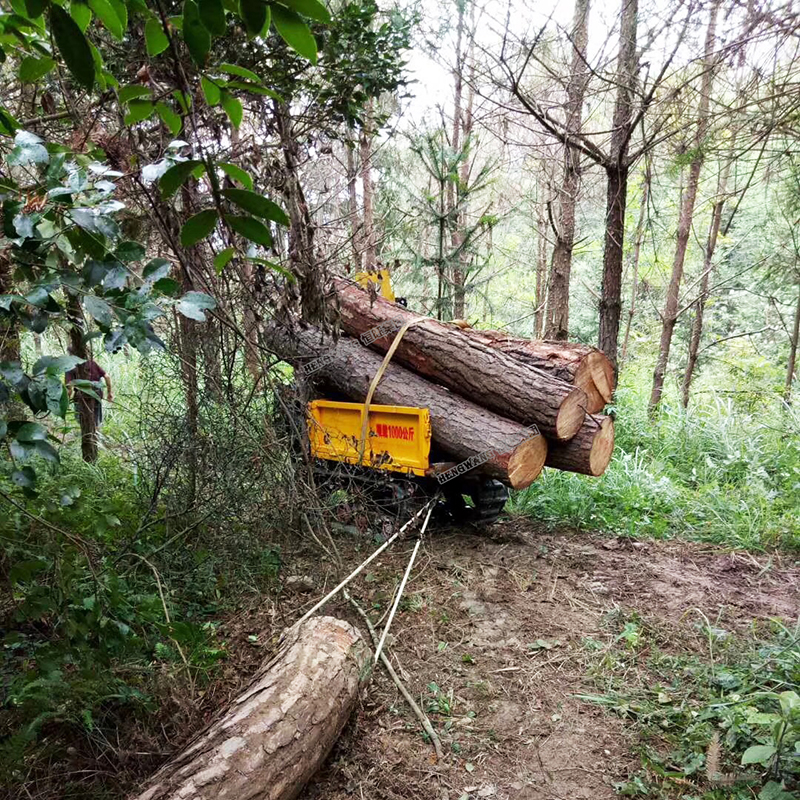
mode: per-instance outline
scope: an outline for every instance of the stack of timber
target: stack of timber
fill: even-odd
[[[540,475],[543,466],[595,476],[603,474],[610,461],[614,443],[614,420],[599,413],[610,399],[614,388],[614,370],[604,355],[590,346],[563,342],[539,342],[513,337],[501,332],[470,329],[424,317],[366,291],[346,279],[336,279],[334,286],[343,335],[331,337],[312,327],[299,325],[293,330],[271,324],[265,331],[265,340],[278,356],[297,366],[314,363],[314,378],[357,402],[363,402],[398,331],[407,325],[375,390],[372,403],[429,408],[434,445],[455,461],[487,459],[475,470],[499,479],[516,489],[526,488]],[[540,435],[531,435],[530,427],[535,425]]]

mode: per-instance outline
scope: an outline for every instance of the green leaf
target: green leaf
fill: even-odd
[[[174,278],[165,277],[156,281],[153,285],[154,290],[163,294],[172,296],[176,294],[181,287],[179,283]]]
[[[758,800],[796,800],[796,795],[792,793],[785,791],[782,785],[774,781],[770,781],[764,785],[758,796]]]
[[[48,4],[48,0],[25,0],[24,5],[27,15],[31,19],[36,19],[41,16]]]
[[[221,103],[233,127],[238,129],[240,127],[243,115],[242,103],[235,97],[227,92],[221,92]]]
[[[192,216],[182,227],[180,233],[181,246],[188,247],[192,246],[210,234],[213,230],[216,224],[218,216],[216,209],[208,209],[200,212]]]
[[[46,440],[47,436],[47,430],[41,425],[37,423],[25,423],[17,430],[16,437],[19,442],[33,442]]]
[[[192,59],[200,66],[204,64],[211,45],[211,39],[210,35],[200,19],[198,5],[192,0],[184,0],[182,34]]]
[[[771,745],[755,745],[746,749],[742,756],[741,764],[746,765],[758,763],[765,765],[770,761],[777,751],[775,747]]]
[[[185,182],[196,168],[203,165],[203,162],[198,160],[188,160],[177,164],[166,171],[159,181],[160,190],[163,198],[167,199],[173,195]]]
[[[123,87],[118,91],[119,103],[127,103],[131,100],[140,98],[151,95],[151,90],[149,87],[138,84],[134,84]]]
[[[19,78],[22,83],[33,83],[37,81],[52,70],[55,66],[56,62],[51,58],[47,57],[37,58],[33,56],[26,56],[21,62],[19,69]]]
[[[147,100],[136,99],[129,102],[128,107],[128,111],[124,117],[124,121],[126,125],[130,126],[146,120],[153,114],[155,107],[153,103]]]
[[[57,356],[59,357],[48,356],[44,356],[37,360],[32,369],[34,375],[45,373],[52,376],[60,375],[75,368],[79,364],[84,363],[84,359],[69,355]]]
[[[256,84],[244,81],[232,80],[227,83],[228,88],[237,88],[252,93],[264,96],[268,96],[275,100],[282,101],[281,95],[274,91],[260,84]]]
[[[247,257],[247,260],[253,263],[259,264],[267,268],[277,272],[291,282],[294,282],[296,279],[294,275],[286,269],[278,264],[269,260],[257,257]]]
[[[203,93],[207,103],[211,106],[215,106],[220,103],[221,95],[221,90],[219,86],[211,80],[205,76],[201,76],[201,85]]]
[[[145,31],[146,49],[149,56],[157,56],[169,47],[169,41],[164,31],[161,21],[155,18],[150,18],[145,25]]]
[[[179,301],[176,306],[177,310],[185,316],[191,319],[202,322],[206,321],[205,310],[216,308],[216,302],[213,298],[206,294],[192,291],[185,294]]]
[[[100,298],[93,295],[86,295],[83,300],[83,305],[86,312],[102,326],[106,327],[110,327],[113,319],[112,310],[108,303]]]
[[[156,102],[156,109],[160,117],[173,136],[177,136],[180,132],[183,126],[181,117],[163,101]]]
[[[128,9],[124,0],[109,0],[109,1],[117,16],[122,26],[123,32],[128,28]]]
[[[50,28],[57,47],[69,70],[80,86],[90,90],[95,81],[95,64],[93,55],[88,41],[72,17],[60,6],[52,5],[50,11]]]
[[[146,280],[154,282],[168,275],[171,270],[171,263],[167,260],[163,258],[154,258],[146,265],[141,276]]]
[[[34,470],[30,467],[26,466],[19,470],[14,470],[11,476],[12,481],[15,485],[21,488],[31,488],[35,485],[36,477]]]
[[[141,260],[145,254],[145,248],[138,242],[127,240],[120,243],[115,250],[114,255],[118,260],[124,263],[129,263]]]
[[[92,19],[92,12],[87,3],[81,2],[71,2],[69,10],[70,14],[82,32],[86,31]]]
[[[282,5],[286,6],[302,15],[324,23],[331,23],[331,15],[322,3],[317,0],[281,0]]]
[[[261,83],[261,80],[257,74],[248,69],[229,63],[223,63],[214,68],[218,71],[231,75],[241,77],[256,83]]]
[[[227,29],[227,25],[222,0],[199,0],[199,13],[202,23],[209,32],[216,35],[221,35],[225,33]]]
[[[285,226],[289,226],[289,219],[283,210],[271,200],[255,192],[243,189],[226,189],[222,191],[222,195],[244,210],[261,217]]]
[[[253,184],[251,176],[243,169],[233,164],[224,162],[218,164],[219,167],[232,179],[236,181],[248,189],[252,190]]]
[[[277,31],[287,44],[300,55],[306,58],[315,65],[317,61],[317,47],[316,42],[309,28],[297,13],[276,4],[272,9],[272,21]]]
[[[258,220],[252,217],[232,215],[226,215],[225,219],[232,229],[252,242],[268,247],[272,244],[272,238],[267,228]]]
[[[89,6],[95,15],[116,39],[122,41],[124,34],[124,28],[118,15],[114,8],[108,0],[88,0]]]
[[[252,36],[259,34],[267,23],[268,15],[268,6],[261,0],[240,0],[240,15],[245,24],[246,31]]]
[[[13,135],[19,127],[19,123],[17,121],[6,109],[0,106],[0,134],[7,135]]]
[[[218,275],[221,274],[224,268],[232,259],[235,253],[235,248],[229,247],[220,252],[214,257],[213,262],[214,267]]]
[[[52,463],[59,463],[59,458],[58,453],[52,445],[45,441],[36,441],[35,448],[36,453]],[[66,387],[60,386],[60,394],[58,404],[52,408],[48,405],[49,410],[55,413],[58,411],[58,416],[64,416],[61,413],[61,407],[60,396],[66,393]]]

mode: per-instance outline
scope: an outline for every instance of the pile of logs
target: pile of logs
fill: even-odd
[[[267,331],[266,341],[279,356],[297,366],[312,368],[316,379],[355,401],[365,401],[371,383],[399,330],[409,322],[374,393],[373,403],[429,408],[431,418],[433,445],[454,462],[492,454],[476,471],[498,478],[517,490],[533,483],[544,466],[595,476],[602,475],[610,461],[614,443],[614,420],[600,413],[611,398],[614,387],[614,370],[605,355],[590,346],[572,343],[527,340],[496,331],[479,330],[426,318],[368,292],[343,278],[334,283],[343,336],[331,337],[310,326],[290,331],[274,324]],[[530,425],[535,425],[542,435],[531,437]]]

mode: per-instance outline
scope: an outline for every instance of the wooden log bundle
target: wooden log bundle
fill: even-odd
[[[466,329],[465,333],[476,340],[513,358],[545,372],[560,380],[583,389],[588,398],[587,413],[594,414],[602,410],[611,400],[615,386],[614,368],[609,359],[600,351],[588,345],[568,342],[540,340],[530,340],[512,336],[503,332],[490,330]]]
[[[538,477],[545,462],[548,446],[544,436],[531,434],[529,428],[519,422],[505,418],[441,386],[435,384],[392,362],[388,366],[374,393],[373,402],[382,404],[424,407],[430,410],[433,439],[436,445],[459,461],[476,458],[481,461],[480,471],[508,483],[514,489],[526,488]],[[297,366],[317,360],[322,365],[314,373],[324,382],[355,401],[364,401],[371,382],[384,359],[351,337],[341,336],[335,340],[312,327],[297,328],[293,332],[277,325],[270,325],[263,330],[264,341],[283,359]]]
[[[370,651],[356,629],[347,622],[330,617],[314,617],[292,629],[278,654],[258,671],[251,683],[220,716],[183,750],[164,765],[131,800],[293,800],[326,758],[355,706],[360,688],[370,673]]]
[[[505,417],[527,424],[536,424],[545,435],[554,440],[563,441],[571,439],[582,427],[588,403],[587,395],[582,389],[487,345],[469,332],[429,318],[421,318],[400,306],[380,298],[373,298],[354,284],[338,278],[335,283],[342,326],[349,335],[370,340],[370,346],[385,352],[392,343],[396,331],[407,322],[418,319],[405,333],[394,355],[394,361]],[[393,332],[373,340],[370,333],[383,326]]]
[[[611,460],[614,444],[614,420],[598,413],[612,397],[615,375],[609,360],[594,348],[583,344],[524,340],[502,332],[471,329],[467,324],[445,323],[415,314],[338,277],[333,284],[341,325],[347,335],[327,336],[312,326],[295,324],[293,328],[272,323],[263,330],[264,342],[280,358],[302,368],[313,363],[314,380],[355,401],[363,403],[390,347],[393,355],[376,386],[372,401],[378,404],[423,407],[430,410],[433,444],[447,463],[474,462],[476,471],[501,480],[517,490],[530,485],[545,466],[595,476],[602,475]],[[532,436],[528,427],[534,424],[543,435]]]

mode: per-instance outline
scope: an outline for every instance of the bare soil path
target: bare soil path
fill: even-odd
[[[396,668],[439,732],[447,758],[440,764],[392,681],[382,669],[377,672],[367,698],[321,772],[303,795],[304,800],[359,798],[449,800],[472,798],[604,799],[616,797],[613,786],[639,768],[634,731],[628,723],[575,695],[598,692],[590,674],[605,650],[619,640],[620,620],[632,619],[656,632],[661,649],[702,653],[707,643],[697,621],[703,617],[715,626],[746,633],[776,617],[793,623],[800,612],[800,565],[790,557],[761,558],[685,542],[640,542],[573,533],[544,533],[520,519],[495,525],[489,535],[465,531],[437,534],[427,541],[394,623],[390,646]],[[387,609],[412,545],[406,542],[391,549],[352,590],[376,621]],[[361,622],[344,600],[327,610]],[[346,563],[358,563],[357,553],[343,553]],[[634,670],[645,670],[646,651]]]

